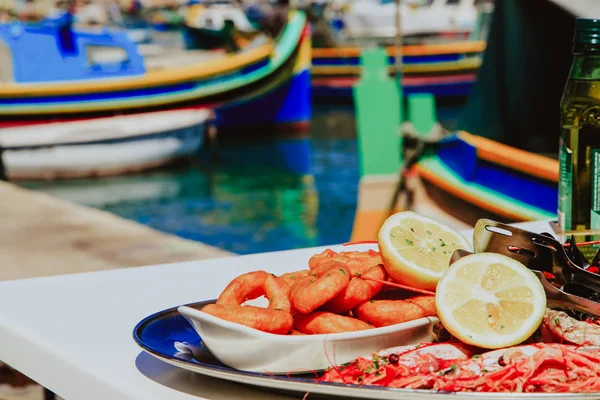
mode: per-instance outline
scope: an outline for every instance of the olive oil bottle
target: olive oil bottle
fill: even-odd
[[[573,49],[574,58],[561,103],[561,135],[559,153],[559,187],[558,224],[563,231],[600,231],[600,19],[580,19],[576,21]]]

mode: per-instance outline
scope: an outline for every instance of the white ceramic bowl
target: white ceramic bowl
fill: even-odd
[[[182,306],[177,309],[194,328],[213,355],[227,366],[244,371],[275,374],[304,373],[326,369],[334,364],[338,365],[386,348],[432,341],[432,327],[439,319],[432,317],[424,318],[396,325],[353,332],[316,335],[277,335],[263,332],[239,324],[226,321],[191,307]]]

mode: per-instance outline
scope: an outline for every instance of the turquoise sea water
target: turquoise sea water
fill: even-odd
[[[358,174],[357,148],[351,108],[316,110],[311,142],[311,174],[299,176],[260,166],[232,166],[196,161],[170,168],[129,176],[57,182],[37,182],[24,185],[73,202],[99,208],[159,230],[242,254],[339,243],[349,239],[356,205]]]
[[[228,163],[194,161],[170,168],[135,175],[70,181],[28,183],[24,185],[70,201],[98,208],[138,222],[159,230],[242,254],[342,243],[350,238],[356,206],[359,174],[356,136],[352,106],[316,106],[314,112],[310,142],[311,154],[311,166],[309,175],[298,176],[272,168],[244,165],[234,166]]]

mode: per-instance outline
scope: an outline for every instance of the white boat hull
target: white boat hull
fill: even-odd
[[[441,33],[462,32],[470,32],[474,27],[477,20],[477,10],[472,1],[464,0],[455,5],[447,5],[445,0],[432,0],[430,4],[425,6],[415,7],[402,3],[400,8],[401,16],[401,31],[403,36],[418,35],[433,35]],[[372,0],[355,0],[348,2],[349,8],[342,17],[344,25],[342,36],[347,39],[372,38],[393,38],[396,34],[395,12],[396,6],[394,1],[382,5],[380,1]]]
[[[8,179],[54,179],[114,175],[139,171],[161,166],[196,153],[202,144],[210,112],[202,111],[183,110],[140,114],[134,115],[60,124],[49,124],[0,130],[0,143],[4,149],[2,157]]]

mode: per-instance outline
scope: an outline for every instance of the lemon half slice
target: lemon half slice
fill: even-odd
[[[378,240],[379,247],[385,267],[390,277],[396,281],[413,287],[430,290],[435,290],[437,283],[448,268],[450,258],[456,249],[473,250],[468,240],[458,232],[444,225],[429,218],[410,211],[395,214],[388,218],[380,228]]]
[[[439,282],[436,291],[436,304],[438,315],[445,328],[458,339],[468,344],[490,349],[501,348],[519,344],[528,339],[540,325],[546,308],[546,296],[542,284],[533,272],[519,262],[508,257],[493,253],[478,253],[461,258],[453,264]]]

